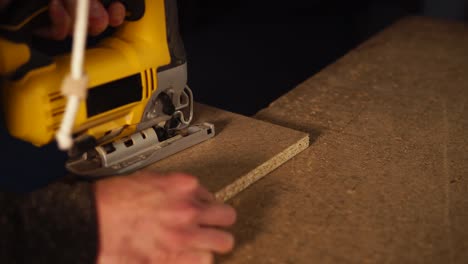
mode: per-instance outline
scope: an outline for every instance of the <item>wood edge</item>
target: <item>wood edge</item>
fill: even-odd
[[[303,151],[309,147],[310,141],[309,135],[307,135],[295,143],[276,155],[272,158],[255,168],[248,173],[242,176],[233,182],[222,189],[216,192],[215,196],[218,201],[225,202],[229,200],[247,188],[251,185],[276,169]]]

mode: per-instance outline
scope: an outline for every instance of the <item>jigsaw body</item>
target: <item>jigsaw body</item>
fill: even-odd
[[[105,176],[131,172],[213,137],[215,132],[212,124],[205,123],[193,125],[193,93],[187,85],[187,70],[184,49],[178,30],[177,6],[174,0],[134,0],[121,2],[127,5],[128,13],[126,22],[108,37],[86,50],[84,67],[89,79],[87,98],[80,103],[73,128],[74,147],[69,151],[70,158],[66,167],[73,173],[85,176]],[[12,136],[31,143],[39,147],[53,142],[55,134],[60,127],[67,101],[60,89],[62,81],[70,69],[70,54],[51,57],[34,50],[25,39],[27,29],[44,20],[47,13],[47,1],[35,1],[35,7],[30,6],[29,16],[2,22],[0,29],[1,74],[9,74],[3,84],[2,93],[6,125]]]

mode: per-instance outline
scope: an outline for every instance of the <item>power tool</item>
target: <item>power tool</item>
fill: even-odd
[[[72,129],[73,147],[67,151],[69,158],[65,167],[76,175],[95,177],[127,174],[214,137],[216,127],[209,123],[192,124],[194,117],[194,96],[187,83],[187,63],[184,48],[179,30],[176,0],[118,0],[125,5],[127,12],[124,24],[85,50],[83,66],[88,78],[86,98],[79,102]],[[71,53],[50,56],[32,45],[31,37],[35,29],[49,23],[48,6],[50,0],[30,0],[26,1],[12,1],[0,19],[0,74],[4,76],[2,86],[2,103],[7,129],[12,136],[40,147],[55,141],[55,136],[61,125],[67,108],[67,99],[60,88],[70,69]],[[101,1],[107,6],[112,1]]]

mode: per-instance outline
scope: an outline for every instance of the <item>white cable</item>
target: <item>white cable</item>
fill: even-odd
[[[76,15],[72,48],[71,69],[71,79],[77,81],[81,81],[85,78],[84,65],[87,35],[88,35],[89,7],[91,1],[88,0],[79,0],[77,1]],[[76,95],[69,95],[65,112],[59,131],[57,132],[56,139],[61,150],[69,150],[73,145],[72,132],[76,117],[81,101],[80,97]],[[87,89],[86,85],[85,87],[81,87],[81,89]]]
[[[86,48],[86,43],[88,31],[89,11],[90,0],[78,0],[77,3],[76,19],[74,31],[73,44],[71,66],[71,74],[73,79],[81,79],[84,74],[84,55]]]

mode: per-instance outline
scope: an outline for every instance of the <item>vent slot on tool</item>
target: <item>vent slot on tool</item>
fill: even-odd
[[[60,91],[55,91],[57,92],[52,92],[48,94],[48,99],[50,108],[49,113],[51,117],[51,122],[48,127],[53,132],[57,131],[60,127],[65,111],[66,102],[66,98],[62,95]]]

